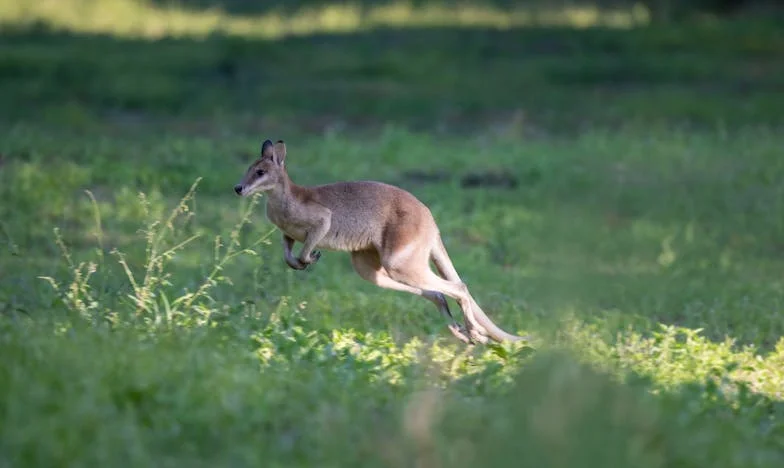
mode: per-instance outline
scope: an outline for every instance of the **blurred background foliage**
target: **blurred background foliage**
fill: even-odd
[[[479,466],[780,467],[784,461],[784,320],[781,312],[784,224],[784,132],[784,32],[781,1],[418,1],[0,0],[0,467],[86,465],[129,466]],[[365,177],[400,184],[428,203],[439,222],[449,253],[480,304],[506,330],[535,335],[538,347],[464,347],[451,342],[441,317],[421,298],[377,289],[356,277],[345,255],[327,252],[312,271],[293,272],[282,262],[278,236],[258,205],[237,198],[231,190],[266,138],[287,140],[290,174],[302,185]]]

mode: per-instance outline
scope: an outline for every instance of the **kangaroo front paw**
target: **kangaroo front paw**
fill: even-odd
[[[299,259],[293,257],[289,257],[285,259],[285,260],[289,267],[296,270],[304,270],[307,266],[308,265],[302,263]]]
[[[451,333],[459,340],[467,344],[473,345],[474,344],[472,340],[468,335],[466,330],[462,327],[455,323],[453,324],[449,324],[448,327]]]
[[[319,251],[313,251],[311,255],[311,263],[315,263],[319,260],[321,256],[321,252]]]
[[[321,256],[321,252],[319,251],[312,251],[308,259],[302,258],[299,259],[299,262],[306,266],[314,264],[319,260]]]
[[[472,341],[477,342],[483,344],[487,344],[489,341],[489,337],[484,334],[476,329],[472,329],[468,331],[472,340]]]

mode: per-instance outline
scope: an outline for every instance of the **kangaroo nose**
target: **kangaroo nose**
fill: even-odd
[[[242,185],[238,184],[239,185],[235,185],[234,188],[235,193],[239,195],[241,194],[243,188]]]

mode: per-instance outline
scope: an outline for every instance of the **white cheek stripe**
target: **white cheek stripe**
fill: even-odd
[[[252,184],[244,190],[242,192],[246,192],[250,194],[260,186],[261,184],[262,179],[260,178],[255,180],[253,184]]]

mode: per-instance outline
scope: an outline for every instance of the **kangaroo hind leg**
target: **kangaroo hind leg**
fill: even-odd
[[[439,310],[449,322],[448,327],[451,333],[459,340],[465,343],[470,343],[471,341],[466,330],[457,323],[449,309],[445,296],[437,291],[426,290],[401,283],[393,279],[382,265],[378,253],[374,250],[352,252],[351,258],[354,269],[362,278],[382,288],[406,292],[423,297],[434,303]]]
[[[452,298],[456,300],[464,316],[465,330],[473,337],[472,341],[487,342],[486,333],[473,317],[472,300],[464,283],[460,281],[452,281],[440,277],[433,272],[430,267],[430,249],[428,245],[414,242],[398,249],[385,251],[381,261],[383,266],[391,278],[397,282],[422,290],[433,291]]]

